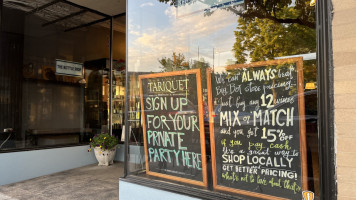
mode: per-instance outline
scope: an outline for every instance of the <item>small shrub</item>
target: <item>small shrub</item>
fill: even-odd
[[[90,139],[90,148],[88,149],[89,153],[91,150],[91,148],[99,147],[100,148],[103,150],[108,150],[114,148],[118,143],[118,139],[114,136],[112,136],[107,133],[103,133],[96,135]]]

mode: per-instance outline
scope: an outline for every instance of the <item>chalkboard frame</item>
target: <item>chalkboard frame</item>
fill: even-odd
[[[217,174],[215,142],[214,124],[213,115],[213,104],[211,74],[216,69],[223,68],[226,70],[230,70],[242,68],[269,66],[284,64],[289,64],[296,63],[297,67],[297,82],[298,100],[299,122],[300,149],[301,167],[301,175],[302,189],[303,191],[308,190],[307,173],[307,158],[306,135],[305,112],[305,108],[304,95],[302,95],[304,92],[303,65],[303,57],[296,57],[294,58],[281,59],[275,60],[263,61],[246,64],[238,64],[226,66],[225,67],[209,68],[207,71],[207,83],[208,95],[209,117],[209,127],[210,133],[211,153],[212,164],[213,184],[213,188],[217,190],[225,191],[255,197],[273,200],[279,200],[286,199],[280,197],[264,194],[239,189],[218,185],[217,180]]]
[[[178,177],[172,175],[168,175],[155,172],[149,170],[149,165],[147,145],[147,140],[146,121],[145,117],[142,117],[143,123],[144,144],[146,168],[146,174],[175,181],[186,183],[194,185],[206,187],[208,186],[207,175],[207,168],[205,140],[204,122],[203,107],[202,86],[201,81],[201,74],[200,69],[191,69],[193,70],[188,70],[169,72],[150,74],[143,75],[139,75],[140,92],[141,100],[141,104],[142,116],[145,116],[143,88],[142,84],[142,80],[145,79],[165,77],[184,75],[188,75],[195,74],[196,76],[196,82],[198,102],[199,123],[200,133],[201,154],[202,160],[202,173],[203,181],[198,181],[190,179]]]

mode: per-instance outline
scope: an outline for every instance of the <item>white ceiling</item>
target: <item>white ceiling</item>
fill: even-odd
[[[91,9],[96,10],[105,14],[112,16],[126,12],[126,0],[68,0],[70,1],[77,4]]]

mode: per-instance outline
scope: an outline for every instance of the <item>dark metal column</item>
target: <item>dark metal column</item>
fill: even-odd
[[[2,26],[3,12],[3,0],[0,0],[0,42],[1,40],[1,33],[3,29]]]
[[[128,15],[127,13],[129,12],[126,12],[126,42],[125,40],[126,46],[126,50],[125,77],[125,103],[124,101],[125,109],[125,116],[124,120],[125,130],[125,135],[124,148],[125,146],[124,153],[124,172],[123,177],[125,177],[127,176],[129,171],[128,167],[129,167],[128,163],[129,145],[128,146],[129,140],[129,133],[128,135],[129,127],[128,119],[129,103],[129,95],[130,83],[128,65]],[[126,11],[128,11],[128,0],[126,0]]]
[[[0,0],[0,62],[2,59],[1,60],[2,54],[2,48],[3,50],[2,44],[2,40],[3,24],[3,0]],[[1,62],[0,64],[1,66]]]
[[[333,71],[332,37],[331,25],[332,19],[332,7],[331,0],[317,0],[317,32],[318,43],[317,50],[318,72],[318,115],[319,147],[319,169],[320,195],[320,199],[327,200],[337,200],[336,168],[334,138],[334,106]]]
[[[3,68],[2,62],[3,64],[2,57],[3,47],[4,49],[2,42],[3,38],[2,34],[3,30],[3,0],[0,0],[0,83],[2,86],[4,78],[1,77],[4,77],[3,73],[4,73],[2,68]],[[3,101],[1,97],[0,98],[0,110],[2,110],[4,109],[2,101]],[[3,128],[4,128],[3,122],[0,121],[0,129]],[[5,91],[0,90],[0,95],[3,96],[3,92]],[[2,130],[0,130],[0,131],[4,131]]]
[[[113,90],[112,86],[113,80],[113,17],[111,17],[110,20],[110,60],[109,77],[109,134],[112,135],[112,103],[113,93],[112,95]]]

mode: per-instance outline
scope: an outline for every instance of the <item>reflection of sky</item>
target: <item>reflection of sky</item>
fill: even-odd
[[[226,65],[228,61],[235,60],[231,50],[235,41],[234,31],[236,30],[237,22],[237,16],[231,12],[223,10],[218,10],[210,16],[204,16],[203,12],[194,13],[183,16],[176,17],[177,11],[175,7],[167,4],[161,3],[157,0],[137,0],[133,1],[128,1],[128,41],[129,57],[128,61],[129,67],[129,71],[161,71],[158,59],[172,56],[172,52],[183,53],[187,61],[198,60],[198,50],[199,52],[199,59],[203,59],[209,63],[211,67],[221,66]]]

